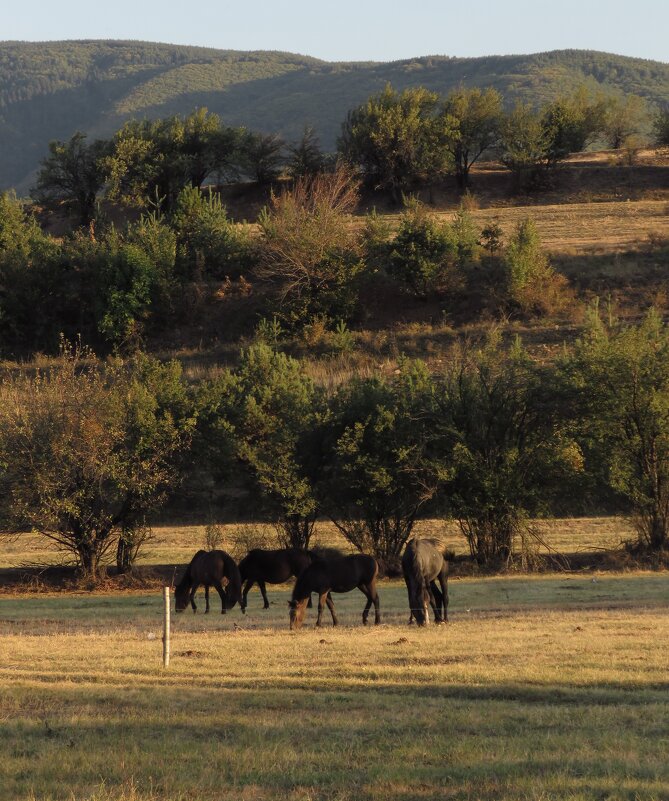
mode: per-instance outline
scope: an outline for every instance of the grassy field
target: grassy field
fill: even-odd
[[[621,576],[575,576],[454,580],[451,585],[451,624],[422,630],[407,626],[405,590],[398,582],[381,584],[382,626],[363,628],[358,621],[364,600],[358,592],[335,598],[343,626],[313,630],[313,612],[304,631],[289,633],[285,588],[271,588],[272,607],[265,613],[254,594],[248,613],[182,615],[174,618],[172,665],[161,668],[160,594],[17,596],[0,600],[0,799],[231,799],[359,800],[371,799],[667,799],[669,792],[666,653],[669,646],[669,575],[640,573]]]
[[[545,543],[558,553],[584,553],[618,548],[622,541],[633,538],[633,530],[629,521],[621,517],[594,517],[590,518],[568,518],[537,521],[537,527]],[[152,537],[140,556],[139,563],[144,566],[188,563],[194,552],[206,546],[204,525],[156,525]],[[66,556],[56,553],[48,540],[37,535],[24,534],[15,538],[5,537],[0,543],[0,569],[55,565]],[[468,553],[466,542],[455,523],[439,520],[420,520],[416,527],[416,533],[423,536],[438,536],[457,554]],[[270,525],[247,526],[240,524],[228,524],[221,527],[223,536],[221,547],[233,553],[242,548],[238,556],[244,555],[247,549],[235,540],[244,534],[268,537],[266,547],[279,547],[272,540],[276,533]],[[317,526],[314,538],[316,544],[350,550],[350,546],[331,523],[320,522]]]

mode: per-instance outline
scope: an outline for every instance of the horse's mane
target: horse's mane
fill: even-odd
[[[344,554],[340,549],[332,547],[320,546],[316,546],[307,551],[314,560],[326,560],[343,558]]]
[[[190,587],[192,583],[191,570],[192,566],[196,559],[208,553],[202,549],[197,551],[186,568],[185,572],[180,581],[175,587],[175,590],[182,590]]]

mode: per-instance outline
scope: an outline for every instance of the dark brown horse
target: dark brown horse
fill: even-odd
[[[319,595],[317,626],[321,625],[323,608],[326,602],[332,616],[333,626],[338,623],[330,592],[345,593],[357,588],[366,596],[367,602],[362,615],[363,624],[366,624],[370,608],[373,602],[375,609],[375,625],[380,623],[379,599],[376,584],[378,573],[378,565],[373,557],[361,554],[331,559],[316,559],[298,576],[290,603],[290,630],[300,628],[304,619],[307,603],[311,593],[315,592]]]
[[[447,589],[448,571],[448,563],[444,546],[438,539],[413,539],[407,545],[402,558],[402,568],[408,592],[410,611],[410,624],[414,617],[419,626],[429,622],[428,601],[432,607],[435,617],[435,623],[447,622],[448,593]],[[438,580],[440,587],[436,587]]]
[[[273,550],[253,549],[238,563],[242,582],[245,582],[242,595],[241,608],[244,613],[247,605],[247,595],[254,583],[258,584],[264,603],[264,609],[268,609],[270,605],[267,597],[265,585],[283,583],[293,576],[298,577],[306,567],[310,565],[314,558],[312,552],[296,548]]]
[[[176,612],[184,611],[189,601],[194,612],[198,611],[194,599],[195,593],[200,585],[204,585],[206,606],[205,613],[210,612],[209,593],[211,585],[217,590],[221,599],[223,615],[238,602],[241,606],[241,580],[238,567],[230,555],[221,550],[206,551],[200,550],[195,554],[179,584],[175,588]]]

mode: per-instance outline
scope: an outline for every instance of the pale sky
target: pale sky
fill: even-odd
[[[529,53],[568,48],[597,50],[669,62],[669,0],[477,0],[340,0],[334,3],[303,0],[178,0],[115,0],[111,3],[86,0],[0,0],[0,40],[125,39],[166,42],[240,50],[280,50],[310,55],[326,60],[362,60],[391,61],[425,55],[475,56],[496,54]]]

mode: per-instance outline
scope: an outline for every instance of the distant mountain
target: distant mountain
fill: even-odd
[[[191,111],[201,105],[219,114],[227,125],[241,125],[267,132],[278,132],[288,139],[298,139],[306,123],[316,127],[325,148],[333,148],[346,112],[389,83],[398,89],[419,84],[444,93],[459,85],[496,87],[509,102],[519,99],[540,104],[583,83],[610,92],[636,93],[655,103],[669,103],[669,64],[590,51],[557,51],[533,55],[466,58],[430,56],[389,63],[330,63],[300,55],[267,51],[245,52],[127,41],[70,41],[41,43],[0,42],[0,188],[15,187],[25,193],[50,140],[69,138],[77,129],[95,136],[109,136],[129,118],[156,117]]]

